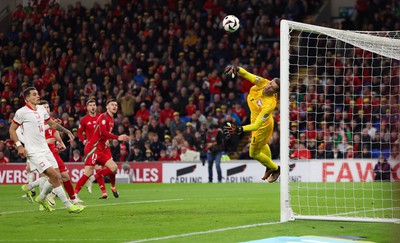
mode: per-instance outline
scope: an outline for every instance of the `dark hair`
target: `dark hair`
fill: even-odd
[[[95,103],[96,104],[95,100],[94,99],[90,99],[86,102],[86,106],[87,106],[91,103]]]
[[[24,90],[23,91],[23,95],[24,99],[28,98],[30,96],[30,92],[33,90],[37,90],[36,89],[35,87],[29,87]]]
[[[39,103],[39,105],[43,105],[48,104],[50,103],[46,100],[41,100]]]
[[[280,87],[280,79],[278,78],[274,78],[273,81],[275,81],[275,82],[278,86],[279,89]],[[279,91],[279,90],[280,89],[276,90]]]
[[[107,105],[112,102],[117,102],[117,100],[115,99],[110,99],[106,101],[106,105]]]

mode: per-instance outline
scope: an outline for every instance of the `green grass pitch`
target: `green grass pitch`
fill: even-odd
[[[99,200],[100,192],[95,185],[93,194],[89,194],[83,189],[79,196],[84,201],[87,208],[80,214],[70,214],[61,207],[61,202],[57,199],[57,210],[52,212],[38,211],[38,204],[30,204],[23,198],[19,185],[0,185],[0,242],[137,242],[241,242],[279,236],[301,236],[306,235],[329,236],[356,236],[365,237],[363,240],[377,242],[399,242],[400,225],[392,223],[368,223],[346,222],[314,221],[297,220],[293,222],[279,223],[279,184],[247,183],[222,184],[123,184],[117,185],[120,193],[120,198],[114,199],[110,190],[108,200]]]

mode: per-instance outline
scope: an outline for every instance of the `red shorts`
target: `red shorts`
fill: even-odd
[[[102,150],[101,150],[96,147],[89,146],[85,146],[84,152],[85,154],[84,160],[85,162],[85,166],[95,166],[95,164],[103,165],[104,166],[108,160],[112,159],[111,151],[108,147]]]
[[[57,162],[59,169],[60,173],[64,172],[68,172],[68,171],[67,167],[66,167],[64,162],[59,155],[57,151],[51,151],[54,157]]]

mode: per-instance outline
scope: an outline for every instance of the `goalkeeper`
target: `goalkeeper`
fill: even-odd
[[[266,170],[262,179],[264,180],[268,179],[270,183],[275,182],[278,178],[280,174],[280,167],[271,160],[271,152],[268,143],[273,133],[274,121],[272,114],[277,104],[277,94],[279,90],[280,84],[279,78],[275,78],[270,80],[260,77],[248,72],[244,68],[233,66],[227,66],[225,70],[225,74],[233,77],[238,74],[254,84],[251,88],[247,98],[247,103],[251,112],[251,124],[243,126],[236,126],[235,124],[227,123],[223,129],[226,137],[229,138],[234,134],[240,134],[243,132],[252,132],[249,154],[251,158],[255,159],[265,166]]]

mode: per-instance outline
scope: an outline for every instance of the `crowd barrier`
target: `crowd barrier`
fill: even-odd
[[[376,160],[361,159],[352,161],[344,160],[327,160],[291,161],[289,176],[290,181],[301,182],[368,182],[373,181],[374,175],[373,169],[376,163]],[[208,183],[208,168],[207,164],[182,162],[145,162],[127,163],[119,162],[117,176],[121,178],[128,178],[131,183]],[[253,160],[234,160],[221,163],[223,183],[247,183],[262,182],[261,177],[266,169],[261,164]],[[7,164],[0,164],[0,184],[20,184],[27,183],[27,177],[24,163],[9,163]],[[84,165],[81,163],[66,163],[73,183],[78,181],[84,170]],[[400,182],[400,161],[395,162],[391,162],[392,170],[392,181]],[[216,182],[216,171],[214,166],[214,182]],[[39,174],[35,172],[35,178]],[[129,166],[121,166],[125,164]]]

